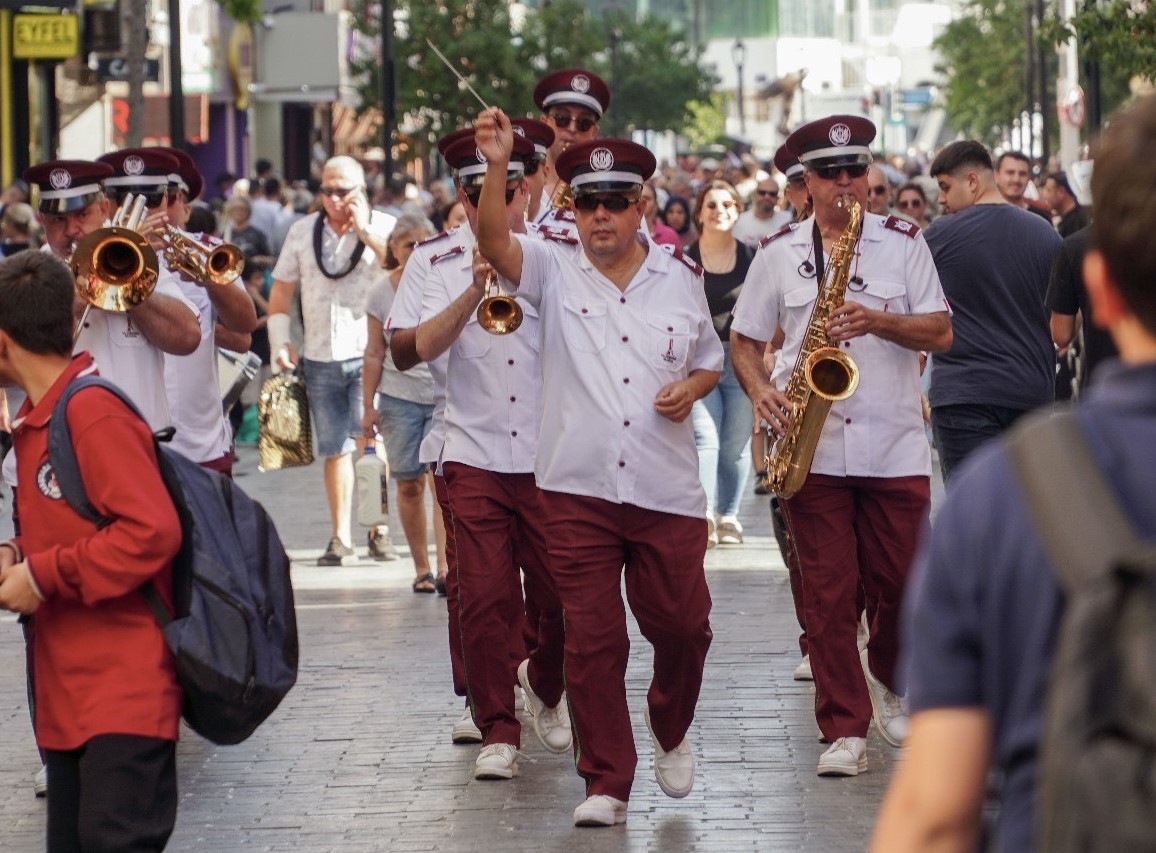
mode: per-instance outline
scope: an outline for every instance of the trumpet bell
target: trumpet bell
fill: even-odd
[[[245,264],[244,254],[238,246],[228,243],[214,245],[199,241],[187,233],[170,225],[165,230],[165,257],[170,268],[191,278],[212,285],[224,285],[233,283],[241,273]]]
[[[155,289],[159,267],[157,255],[144,236],[134,230],[113,226],[96,230],[80,240],[72,255],[70,264],[81,296],[90,305],[107,311],[124,312],[143,303]]]
[[[480,326],[487,332],[497,335],[503,335],[512,333],[521,325],[524,315],[522,308],[512,296],[500,294],[483,299],[477,310],[477,318]]]

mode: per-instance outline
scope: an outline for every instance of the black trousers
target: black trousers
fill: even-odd
[[[153,853],[164,849],[174,827],[178,800],[174,741],[130,735],[102,735],[91,738],[82,748],[68,751],[46,750],[49,786],[47,809],[47,853]]]

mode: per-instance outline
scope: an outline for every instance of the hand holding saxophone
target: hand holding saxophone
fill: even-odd
[[[762,428],[769,430],[775,436],[782,436],[789,427],[791,411],[790,399],[781,391],[772,384],[768,384],[762,392],[758,392],[752,400],[756,423],[762,424]]]

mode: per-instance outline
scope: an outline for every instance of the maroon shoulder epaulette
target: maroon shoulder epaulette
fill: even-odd
[[[778,231],[766,236],[759,241],[759,249],[764,247],[776,239],[784,235],[792,232],[796,227],[796,223],[792,223],[785,225]]]
[[[704,269],[688,255],[683,252],[681,248],[677,247],[672,247],[671,255],[677,260],[681,262],[691,270],[695,275],[700,276],[704,274]]]
[[[566,244],[573,245],[577,244],[579,240],[571,235],[567,229],[555,228],[544,224],[538,226],[537,233],[543,239]]]
[[[566,208],[558,208],[553,211],[552,218],[559,221],[572,222],[577,222],[573,211]]]
[[[883,224],[885,228],[901,233],[908,237],[913,239],[920,232],[920,228],[916,225],[906,220],[894,215],[890,215],[885,219]]]
[[[462,245],[458,244],[441,253],[430,256],[430,264],[433,265],[446,258],[465,253],[465,249]]]
[[[452,231],[458,230],[456,228],[451,230],[444,230],[433,236],[420,241],[415,244],[415,248],[436,242],[450,235]]]

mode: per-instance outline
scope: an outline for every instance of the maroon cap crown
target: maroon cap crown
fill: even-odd
[[[797,180],[802,178],[804,169],[798,158],[790,152],[784,144],[779,147],[775,153],[773,162],[776,169],[783,174],[789,180]]]
[[[592,72],[577,67],[553,72],[542,78],[536,86],[533,94],[535,103],[539,109],[545,112],[552,106],[566,104],[579,106],[590,110],[600,117],[610,105],[610,89],[602,78]]]
[[[103,182],[114,174],[113,169],[107,163],[77,160],[52,160],[31,167],[23,172],[23,179],[38,189],[38,208],[44,213],[66,213],[84,208],[103,195]]]
[[[656,159],[647,148],[631,141],[616,139],[596,139],[574,145],[557,158],[555,168],[561,180],[569,183],[576,193],[581,189],[618,190],[639,186],[653,175],[657,166]]]
[[[472,138],[475,130],[471,127],[453,131],[447,134],[440,139],[437,144],[437,148],[439,152],[444,158],[449,147],[461,139]]]
[[[550,126],[543,122],[528,118],[516,118],[511,120],[515,134],[523,136],[531,141],[535,147],[536,153],[540,156],[544,156],[555,140],[555,132]]]
[[[166,187],[169,182],[169,175],[178,172],[179,161],[164,150],[155,147],[125,149],[103,155],[97,160],[111,166],[114,170],[114,175],[105,181],[106,187],[132,191],[153,192]]]
[[[476,184],[480,182],[486,171],[488,162],[477,146],[472,130],[469,135],[460,138],[449,145],[443,155],[454,172],[459,184],[471,183]],[[535,155],[533,144],[523,137],[515,135],[513,151],[508,167],[508,172],[520,175],[524,170],[525,163]]]
[[[786,139],[784,146],[806,166],[869,164],[872,160],[870,146],[876,135],[876,127],[871,121],[860,116],[848,115],[835,115],[811,122],[799,128]]]
[[[178,169],[169,175],[171,185],[175,184],[185,191],[186,200],[191,201],[199,197],[203,189],[204,180],[191,156],[186,152],[179,149],[166,147],[159,149],[173,157],[178,161]]]

